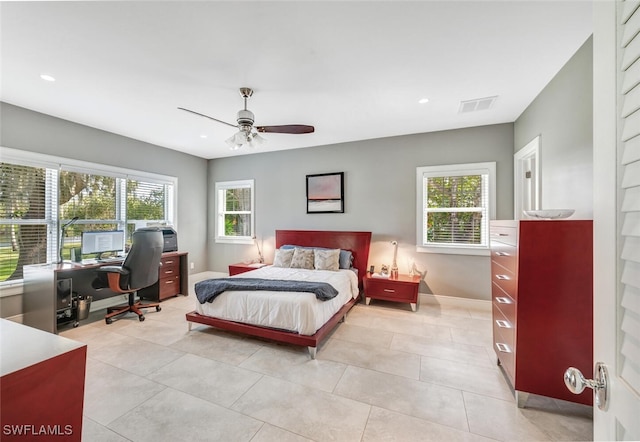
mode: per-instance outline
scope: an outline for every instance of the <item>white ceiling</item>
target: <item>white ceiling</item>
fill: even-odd
[[[347,2],[325,1],[271,2],[1,2],[1,99],[5,102],[205,158],[213,158],[498,123],[513,122],[592,33],[591,1],[475,1]],[[317,129],[312,135],[263,134],[268,141],[257,150],[231,151],[224,141],[236,131],[232,128],[176,109],[179,105],[232,123],[243,104],[237,88],[244,86],[255,89],[248,108],[256,114],[256,125],[311,124]],[[459,114],[460,101],[499,96],[490,110]],[[48,83],[39,78],[45,72],[57,79]],[[431,100],[424,105],[417,102],[423,96]]]

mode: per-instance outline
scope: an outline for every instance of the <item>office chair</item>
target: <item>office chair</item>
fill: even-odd
[[[134,303],[137,291],[155,284],[159,278],[159,269],[164,243],[163,234],[159,228],[142,228],[135,231],[132,236],[132,246],[122,266],[105,266],[97,269],[97,278],[94,282],[94,288],[107,287],[113,292],[121,294],[128,294],[128,305],[108,308],[105,317],[105,323],[112,324],[112,318],[129,312],[137,313],[139,321],[144,321],[145,317],[141,309],[155,307],[156,311],[160,311],[162,307],[157,303],[143,304],[139,301]]]

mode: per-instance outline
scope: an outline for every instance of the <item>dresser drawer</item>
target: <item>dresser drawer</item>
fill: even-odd
[[[517,250],[515,246],[510,245],[495,241],[491,245],[491,251],[492,261],[497,264],[505,268],[515,274],[516,270],[517,263],[516,256]]]
[[[510,377],[513,384],[515,371],[515,330],[514,326],[502,313],[495,303],[493,306],[493,327],[494,347],[497,357],[507,373]]]
[[[497,226],[492,224],[490,228],[490,236],[492,247],[494,242],[498,242],[513,246],[517,246],[517,227],[515,226],[512,227],[508,226]]]
[[[509,295],[512,299],[517,300],[517,294],[516,287],[517,283],[515,274],[509,271],[505,267],[499,266],[492,262],[491,269],[492,273],[491,278],[492,282],[498,285],[505,293]]]
[[[492,296],[493,306],[498,308],[505,318],[507,320],[515,327],[516,323],[516,302],[498,286],[494,283],[492,283]]]
[[[412,283],[405,283],[395,280],[368,278],[365,281],[364,289],[366,297],[387,300],[394,300],[415,303],[417,300],[418,284]]]

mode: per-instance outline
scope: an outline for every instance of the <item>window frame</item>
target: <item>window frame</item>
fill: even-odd
[[[216,214],[215,221],[215,243],[242,244],[253,244],[255,236],[255,179],[247,179],[245,180],[224,181],[215,183],[215,210]],[[225,190],[238,188],[249,188],[251,192],[250,211],[232,212],[228,212],[224,210],[224,201],[223,195]],[[228,213],[247,213],[251,215],[250,228],[251,234],[248,236],[228,236],[224,234],[224,216]]]
[[[176,177],[90,162],[0,146],[0,155],[2,162],[47,169],[47,174],[52,173],[56,176],[53,191],[45,190],[48,198],[46,210],[47,216],[43,223],[48,225],[47,242],[48,246],[47,263],[57,262],[59,255],[60,227],[66,220],[59,220],[58,178],[61,171],[85,173],[108,176],[120,179],[125,183],[129,180],[134,180],[169,185],[171,189],[165,202],[165,217],[178,230],[177,203],[178,181]],[[126,203],[121,201],[117,209],[119,220],[114,220],[123,225],[125,230],[130,220],[126,219]],[[0,281],[0,286],[3,290],[8,287],[19,286],[23,285],[23,278],[7,281]],[[33,223],[33,219],[25,222],[17,222],[18,224]],[[126,193],[116,198],[126,198]],[[124,213],[122,209],[123,203],[125,206]],[[13,220],[14,224],[19,220]]]
[[[427,166],[416,167],[416,251],[422,253],[433,253],[490,256],[489,234],[489,220],[495,219],[496,215],[496,162],[473,163]],[[477,245],[469,244],[458,244],[450,243],[438,244],[425,242],[426,235],[425,228],[427,223],[426,196],[424,181],[426,177],[440,177],[463,176],[469,175],[488,175],[488,193],[487,204],[483,211],[488,215],[481,228],[481,244]]]

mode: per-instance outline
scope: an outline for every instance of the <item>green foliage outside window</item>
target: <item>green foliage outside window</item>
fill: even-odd
[[[224,217],[225,229],[225,236],[251,236],[251,188],[231,188],[224,191],[225,199],[224,203],[225,209]]]
[[[481,244],[482,200],[482,175],[470,175],[468,176],[452,176],[430,177],[425,180],[426,189],[427,233],[427,241],[431,243],[452,243]]]
[[[0,275],[0,281],[23,278],[22,266],[47,262],[47,249],[53,246],[46,243],[51,236],[49,232],[57,229],[58,219],[47,219],[47,203],[53,199],[47,193],[53,195],[57,190],[58,204],[57,211],[60,220],[70,220],[77,216],[78,221],[66,228],[62,240],[63,258],[70,259],[70,248],[80,246],[80,234],[86,230],[110,230],[123,229],[126,224],[129,235],[135,230],[135,224],[127,224],[133,221],[146,220],[165,221],[166,185],[126,180],[126,210],[126,221],[118,211],[118,197],[121,178],[60,170],[57,183],[47,183],[47,169],[6,163],[0,163]],[[56,251],[59,245],[53,245]]]

